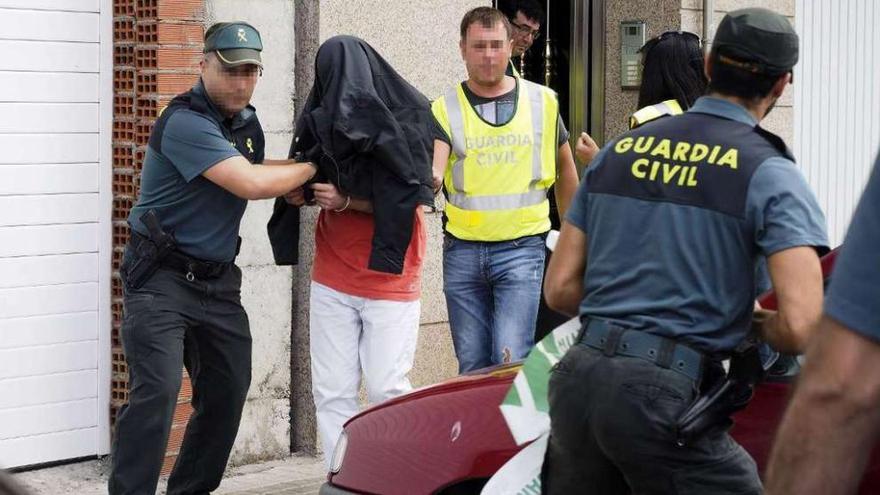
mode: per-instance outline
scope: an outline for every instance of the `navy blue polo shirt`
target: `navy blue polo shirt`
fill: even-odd
[[[880,249],[880,157],[879,155],[868,183],[851,222],[840,254],[835,266],[825,305],[826,314],[852,330],[880,342],[880,270],[880,258],[877,253]]]
[[[161,152],[151,146],[147,148],[142,171],[140,198],[127,219],[132,228],[143,235],[147,235],[147,228],[138,220],[145,211],[155,208],[165,230],[173,230],[180,251],[202,260],[228,262],[235,258],[240,224],[247,202],[203,177],[204,172],[221,161],[241,154],[225,135],[215,117],[182,107],[171,114],[162,128],[155,126],[153,132],[161,132]],[[252,117],[255,110],[249,106],[232,120],[231,127]],[[250,160],[262,160],[262,139],[252,154]],[[193,89],[206,96],[200,83]]]
[[[796,165],[768,139],[754,130],[758,122],[742,107],[722,99],[703,97],[684,115],[659,119],[621,136],[605,146],[588,169],[565,219],[588,235],[584,298],[580,306],[580,316],[600,318],[631,328],[681,340],[709,353],[728,352],[748,333],[756,290],[756,263],[759,258],[796,246],[827,247],[824,215]]]

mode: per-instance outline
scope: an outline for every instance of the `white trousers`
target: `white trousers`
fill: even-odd
[[[417,342],[420,314],[420,301],[404,302],[370,299],[349,295],[312,281],[310,293],[310,344],[312,388],[315,405],[318,431],[323,448],[325,463],[328,467],[344,423],[359,411],[358,396],[362,372],[369,403],[375,404],[410,391],[412,387],[407,376],[412,367]]]

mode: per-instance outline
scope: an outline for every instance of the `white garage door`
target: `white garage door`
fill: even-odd
[[[111,213],[112,26],[111,0],[0,0],[0,467],[15,467],[106,453],[109,449],[109,370]]]
[[[796,4],[796,27],[801,39],[800,61],[795,68],[794,88],[795,94],[795,155],[826,214],[830,239],[833,245],[841,243],[878,151],[880,139],[880,31],[876,28],[880,22],[880,3],[875,0],[842,0],[830,1],[798,0]]]

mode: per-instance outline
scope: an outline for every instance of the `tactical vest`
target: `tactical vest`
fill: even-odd
[[[634,129],[650,121],[655,120],[661,117],[679,115],[684,112],[676,99],[670,99],[657,104],[644,107],[633,114],[630,118],[629,129]]]
[[[609,194],[651,201],[668,202],[716,211],[741,220],[745,218],[745,208],[750,180],[757,167],[771,157],[784,157],[794,161],[783,140],[764,129],[737,121],[691,111],[675,117],[660,119],[624,134],[609,147],[602,165],[589,176],[587,187],[591,193]]]
[[[216,122],[224,137],[251,163],[261,163],[264,159],[265,137],[253,106],[249,105],[233,119],[225,118],[208,98],[200,84],[190,90],[173,98],[169,104],[163,109],[154,125],[149,141],[149,147],[162,154],[161,144],[165,126],[169,118],[177,111],[185,108],[206,116]]]
[[[517,79],[519,85],[514,116],[506,124],[496,125],[486,122],[471,106],[461,86],[457,85],[435,101],[432,108],[435,117],[451,139],[451,151],[444,179],[447,196],[446,214],[447,218],[446,230],[456,238],[475,241],[503,241],[546,232],[550,229],[548,190],[555,182],[556,172],[558,101],[553,90],[522,79]]]

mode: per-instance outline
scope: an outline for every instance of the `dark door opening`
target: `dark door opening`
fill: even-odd
[[[573,27],[572,22],[572,2],[562,2],[558,1],[543,1],[546,13],[541,28],[541,35],[527,52],[521,58],[514,58],[513,62],[523,78],[549,87],[558,93],[562,120],[569,126],[569,84],[571,43]],[[512,0],[498,0],[499,7],[504,7]]]
[[[582,130],[590,133],[599,143],[602,139],[600,125],[603,107],[604,45],[604,0],[540,0],[546,13],[541,23],[541,35],[523,57],[513,59],[514,65],[526,79],[549,87],[558,93],[562,118],[574,139]],[[515,4],[515,0],[493,0],[493,5],[506,12]]]
[[[571,136],[569,142],[573,145],[582,131],[594,134],[593,128],[599,128],[600,119],[594,114],[602,105],[592,106],[591,101],[600,101],[598,90],[602,80],[594,74],[592,61],[601,59],[599,50],[604,47],[604,28],[604,0],[541,0],[545,13],[545,18],[541,20],[541,35],[521,58],[514,58],[513,63],[523,78],[549,87],[557,92],[560,105],[560,115]],[[568,317],[550,309],[546,304],[542,293],[535,336],[536,343],[558,326],[567,321]],[[552,189],[549,195],[551,209],[550,214],[552,228],[558,230],[561,224]],[[514,14],[514,0],[493,0],[495,8]],[[593,136],[600,142],[602,136]]]

